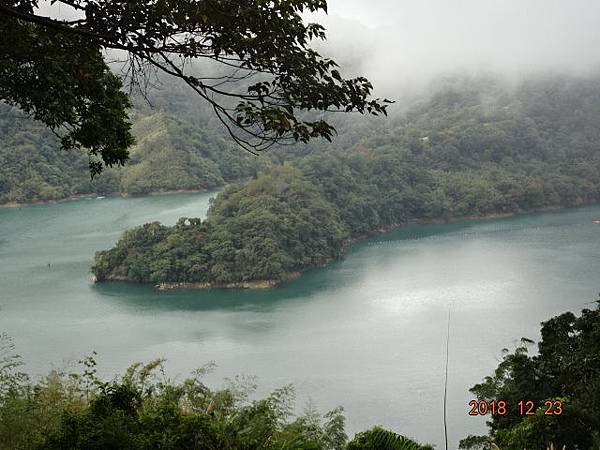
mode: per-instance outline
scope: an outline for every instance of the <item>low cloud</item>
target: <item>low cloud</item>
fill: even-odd
[[[328,30],[328,40],[323,50],[351,66],[350,72],[364,73],[385,93],[412,86],[423,86],[435,77],[457,73],[466,74],[491,73],[505,75],[511,78],[548,73],[565,73],[583,75],[600,69],[600,29],[597,21],[600,16],[600,3],[596,0],[372,0],[329,0],[329,16],[320,15],[308,17],[325,25]]]

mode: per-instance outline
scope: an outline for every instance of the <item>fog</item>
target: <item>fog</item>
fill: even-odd
[[[427,86],[440,76],[457,75],[501,75],[505,80],[517,81],[523,77],[552,73],[566,73],[572,75],[585,75],[600,71],[600,2],[596,0],[336,0],[329,0],[328,14],[321,13],[307,15],[306,20],[319,22],[326,27],[328,40],[324,43],[315,42],[316,49],[340,62],[346,75],[365,75],[375,84],[376,94],[395,96]],[[74,17],[73,11],[69,7],[55,5],[51,7],[48,0],[40,2],[41,13],[57,17]]]
[[[329,14],[310,15],[307,19],[321,23],[327,27],[328,41],[320,49],[352,68],[352,72],[365,74],[372,80],[378,89],[386,94],[402,89],[426,85],[436,76],[453,74],[499,74],[511,79],[549,73],[566,73],[574,75],[585,75],[600,69],[600,27],[597,20],[600,15],[600,2],[595,0],[371,0],[329,0]]]

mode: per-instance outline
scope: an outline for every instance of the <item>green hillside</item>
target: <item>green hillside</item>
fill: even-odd
[[[220,186],[229,181],[245,178],[255,173],[264,162],[233,145],[214,124],[201,124],[190,113],[177,113],[165,108],[155,109],[140,107],[132,112],[133,131],[138,143],[131,149],[131,159],[125,167],[109,169],[91,182],[88,167],[88,157],[83,153],[62,151],[58,140],[46,127],[31,120],[16,110],[0,104],[0,204],[14,202],[22,203],[62,199],[73,195],[94,193],[101,194],[121,193],[136,195],[154,192],[180,190],[201,190]]]
[[[341,255],[347,239],[361,237],[411,222],[523,212],[552,207],[570,207],[600,201],[600,81],[557,78],[525,82],[512,91],[490,83],[456,83],[389,121],[382,121],[372,127],[354,146],[341,150],[334,148],[310,153],[279,168],[271,168],[255,180],[228,188],[214,200],[206,221],[182,219],[175,227],[150,224],[128,231],[112,250],[97,253],[93,270],[98,280],[122,279],[145,282],[195,283],[199,286],[238,286],[242,283],[268,281],[267,286]]]

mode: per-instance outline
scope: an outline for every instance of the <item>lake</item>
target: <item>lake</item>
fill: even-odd
[[[168,372],[181,378],[212,360],[218,366],[207,378],[207,384],[218,388],[224,378],[242,374],[256,376],[260,395],[292,382],[296,387],[299,410],[309,401],[323,412],[339,405],[344,406],[350,434],[377,424],[443,448],[442,408],[447,320],[450,311],[450,336],[448,402],[450,448],[456,448],[459,439],[485,430],[483,420],[468,416],[469,388],[495,369],[502,348],[513,348],[522,336],[538,339],[540,322],[567,310],[578,311],[597,298],[600,287],[600,226],[590,223],[600,216],[600,206],[484,221],[469,221],[440,225],[415,225],[352,245],[343,260],[309,272],[295,281],[269,291],[226,291],[222,290],[157,292],[150,286],[121,283],[93,285],[89,269],[95,251],[111,247],[124,229],[153,220],[173,225],[179,217],[204,217],[211,193],[134,198],[84,199],[56,204],[0,209],[0,329],[11,335],[31,374],[40,375],[52,368],[63,368],[93,351],[98,351],[99,371],[109,378],[133,362],[165,357]]]

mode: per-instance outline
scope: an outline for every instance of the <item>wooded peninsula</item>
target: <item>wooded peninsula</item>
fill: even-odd
[[[319,151],[304,147],[272,152],[268,167],[254,175],[250,181],[229,185],[213,199],[206,219],[182,218],[172,228],[155,222],[126,231],[113,249],[97,252],[92,270],[97,281],[118,280],[154,283],[164,287],[269,287],[341,256],[348,242],[408,223],[498,214],[514,214],[554,207],[571,207],[600,201],[600,161],[597,147],[600,137],[600,79],[553,78],[530,80],[510,89],[489,80],[456,81],[403,112],[395,112],[385,124],[370,120],[341,123],[337,143]]]

